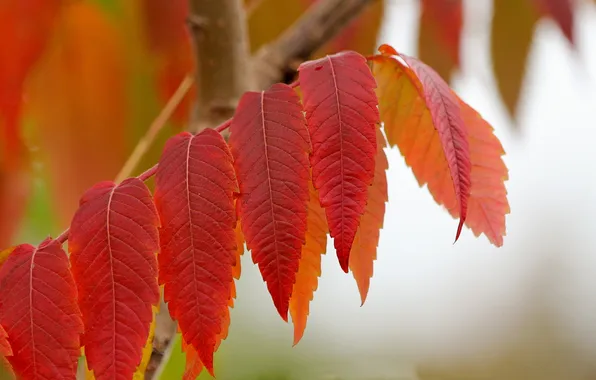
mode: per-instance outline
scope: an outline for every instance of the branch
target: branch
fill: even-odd
[[[274,83],[279,82],[288,71],[293,68],[295,62],[301,62],[308,59],[317,50],[337,34],[360,14],[369,5],[379,0],[321,0],[307,10],[295,24],[284,32],[276,41],[261,48],[252,59],[252,66],[256,87],[262,89],[267,88]]]
[[[248,33],[242,0],[189,0],[190,10],[188,22],[193,40],[196,67],[197,89],[197,100],[192,129],[198,131],[215,126],[232,117],[238,101],[244,92],[251,87],[246,65],[249,55]]]

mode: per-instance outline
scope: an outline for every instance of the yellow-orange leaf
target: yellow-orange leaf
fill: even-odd
[[[377,56],[374,60],[373,71],[378,84],[379,109],[390,146],[398,146],[405,159],[407,165],[411,167],[420,185],[427,183],[428,188],[437,203],[443,205],[454,218],[458,218],[460,213],[449,172],[448,164],[443,153],[438,134],[434,128],[430,114],[422,99],[418,94],[417,83],[408,68],[398,63],[395,59],[384,56]],[[502,245],[502,238],[505,234],[505,215],[510,211],[503,182],[507,179],[507,170],[501,158],[504,153],[501,145],[492,132],[492,128],[472,109],[456,97],[462,119],[466,129],[470,155],[471,170],[470,175],[470,193],[465,224],[477,235],[483,232],[496,247]]]
[[[10,247],[1,251],[0,252],[0,268],[8,258],[11,253],[13,252],[16,247],[17,246],[13,246],[11,247]]]
[[[516,116],[520,94],[526,69],[526,64],[534,32],[534,28],[538,18],[538,14],[531,1],[509,0],[494,0],[491,36],[491,45],[492,65],[497,84],[501,97],[511,116]]]
[[[361,298],[362,305],[365,302],[369,288],[370,280],[373,275],[373,263],[377,256],[377,250],[380,234],[380,230],[383,226],[385,211],[385,204],[388,200],[388,196],[386,170],[388,169],[388,163],[384,147],[386,146],[385,139],[380,129],[377,130],[377,153],[375,171],[372,184],[368,190],[368,202],[364,213],[361,218],[360,224],[353,244],[350,256],[349,266],[357,283]]]
[[[48,158],[48,169],[53,180],[51,190],[55,197],[55,204],[64,221],[69,221],[77,207],[80,194],[96,182],[115,177],[127,154],[125,141],[128,112],[126,81],[127,75],[125,50],[122,45],[123,37],[102,9],[94,2],[74,1],[63,7],[56,23],[51,39],[32,76],[27,83],[28,101],[27,105],[39,135],[35,138]]]
[[[185,369],[183,376],[183,380],[195,380],[199,376],[202,371],[204,367],[199,357],[197,352],[192,345],[186,343],[181,336],[182,344],[182,349],[185,353],[186,358]]]
[[[304,334],[309,313],[309,304],[313,297],[318,285],[318,278],[321,274],[321,256],[326,251],[328,227],[325,212],[321,206],[319,200],[319,196],[311,181],[309,181],[309,200],[307,212],[307,228],[305,236],[305,243],[302,249],[300,262],[289,306],[290,312],[294,326],[294,345],[298,343]]]
[[[382,45],[380,50],[383,54],[374,58],[374,71],[378,85],[377,91],[382,120],[384,124],[389,143],[397,145],[407,164],[411,167],[421,187],[425,182],[436,202],[446,207],[452,215],[456,214],[460,216],[456,237],[457,241],[467,214],[467,204],[469,199],[471,168],[469,145],[465,125],[462,118],[458,100],[446,83],[430,67],[415,59],[398,53],[389,45]]]
[[[505,217],[510,211],[506,189],[504,183],[508,178],[508,170],[501,156],[505,154],[502,145],[494,134],[492,126],[477,112],[460,98],[460,105],[462,112],[462,116],[467,127],[472,166],[471,175],[471,191],[468,206],[468,216],[465,224],[478,236],[483,232],[492,244],[500,247],[503,243],[503,238],[506,234]]]

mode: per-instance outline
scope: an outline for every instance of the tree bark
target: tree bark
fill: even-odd
[[[308,59],[318,49],[343,29],[352,21],[369,5],[379,0],[321,0],[311,7],[289,28],[274,42],[263,47],[259,50],[252,60],[253,75],[255,76],[255,84],[257,88],[264,89],[275,83],[280,81],[289,70],[293,70],[296,62],[301,62]]]
[[[198,131],[216,126],[232,117],[238,101],[244,92],[251,88],[250,77],[246,63],[249,57],[248,37],[245,13],[242,0],[189,0],[190,10],[188,22],[193,41],[193,48],[195,57],[197,88],[197,101],[192,119],[192,129]]]

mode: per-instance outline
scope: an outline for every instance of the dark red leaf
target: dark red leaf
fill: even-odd
[[[288,85],[276,84],[266,91],[246,93],[241,99],[231,125],[230,145],[234,157],[240,190],[238,206],[247,248],[252,251],[253,260],[259,267],[279,314],[287,321],[288,308],[305,238],[307,212],[309,171],[308,154],[310,150],[309,138],[298,96]]]
[[[236,213],[234,207],[234,196],[238,190],[230,151],[221,135],[214,130],[208,129],[195,136],[185,132],[170,139],[165,147],[157,172],[155,198],[162,225],[160,230],[161,250],[159,257],[160,283],[165,284],[165,299],[168,303],[170,313],[178,322],[184,341],[192,345],[197,352],[202,363],[213,375],[213,353],[217,348],[219,336],[229,323],[229,305],[233,283],[233,268],[236,262]]]
[[[67,255],[57,242],[48,238],[36,248],[26,243],[16,247],[0,270],[0,324],[5,328],[13,353],[8,359],[20,379],[76,379],[77,362],[80,352],[80,335],[83,330],[80,312],[76,302],[77,294],[74,281],[70,271]]]
[[[567,39],[572,45],[575,43],[574,36],[574,16],[573,12],[574,4],[574,0],[533,0],[535,5],[540,13],[545,16],[550,17],[555,21]]]
[[[79,292],[79,302],[85,326],[85,333],[83,339],[88,366],[97,379],[130,379],[140,362],[153,316],[152,308],[159,300],[159,291],[157,282],[158,218],[150,192],[142,181],[137,178],[129,178],[117,186],[112,182],[102,182],[89,189],[81,199],[81,204],[72,221],[68,242],[73,273]]]
[[[379,122],[378,103],[375,93],[376,83],[363,57],[357,53],[348,51],[305,63],[300,66],[299,73],[305,111],[313,149],[311,160],[314,186],[319,191],[321,203],[326,212],[330,230],[342,269],[347,273],[351,247],[362,215],[366,205],[368,194],[368,188],[374,176],[376,149],[376,129],[375,124]]]
[[[449,81],[453,69],[459,67],[460,63],[460,58],[461,36],[463,25],[463,0],[421,0],[421,10],[418,43],[418,58],[434,68],[445,80]]]

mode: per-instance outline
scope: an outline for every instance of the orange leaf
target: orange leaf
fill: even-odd
[[[498,247],[503,244],[503,238],[506,234],[505,217],[510,211],[504,180],[508,180],[508,171],[501,156],[505,153],[490,124],[485,120],[470,106],[460,99],[460,105],[464,121],[468,130],[468,138],[470,149],[472,167],[471,174],[471,188],[466,225],[478,236],[483,232],[492,244]]]
[[[128,113],[127,94],[125,86],[127,76],[123,38],[98,5],[92,2],[82,2],[76,1],[64,6],[53,33],[52,40],[28,84],[29,101],[28,106],[35,123],[38,143],[48,156],[48,168],[53,180],[51,189],[55,198],[55,204],[64,222],[69,221],[77,207],[77,198],[89,187],[98,181],[112,178],[116,175],[126,156],[125,139]]]
[[[360,223],[352,248],[349,265],[359,289],[362,305],[365,302],[369,288],[370,280],[373,275],[373,262],[377,256],[377,250],[380,234],[380,230],[383,226],[385,211],[385,204],[388,200],[388,196],[386,170],[388,169],[388,162],[384,149],[386,145],[384,136],[379,128],[377,131],[377,153],[375,171],[372,185],[368,189],[368,201],[364,213],[361,218]]]
[[[8,341],[8,335],[3,327],[0,324],[0,366],[11,375],[13,375],[11,366],[7,359],[8,356],[12,356],[13,352],[9,342]],[[1,254],[8,250],[4,251],[0,253]],[[15,247],[10,250],[12,251]]]
[[[389,143],[398,146],[407,163],[412,169],[420,185],[426,183],[436,202],[446,207],[452,215],[457,214],[460,218],[456,236],[457,241],[467,214],[467,205],[470,192],[470,178],[471,172],[470,153],[467,132],[461,113],[458,99],[444,81],[430,67],[415,59],[402,54],[397,57],[394,49],[387,45],[383,45],[380,50],[385,54],[374,58],[376,79],[379,84],[378,92],[381,113]]]
[[[326,251],[328,227],[324,209],[320,206],[319,195],[310,180],[309,182],[309,200],[307,213],[307,228],[305,236],[305,243],[302,248],[301,257],[295,283],[290,301],[290,312],[294,326],[294,345],[298,344],[304,333],[309,313],[309,304],[313,297],[318,285],[318,278],[321,274],[321,256]]]
[[[462,0],[453,0],[449,1],[441,0],[422,0],[418,41],[418,57],[424,62],[428,64],[432,67],[448,82],[454,69],[460,65],[460,43],[463,24],[463,5]]]
[[[407,164],[411,167],[420,185],[426,183],[436,202],[445,206],[454,219],[460,217],[460,212],[450,176],[447,161],[442,153],[438,134],[434,129],[429,110],[417,94],[416,84],[412,81],[408,69],[393,58],[385,56],[376,56],[373,69],[379,85],[380,111],[390,146],[397,145],[404,156]],[[468,210],[465,224],[477,235],[483,232],[496,247],[502,245],[502,237],[505,233],[505,215],[510,211],[503,182],[507,179],[507,170],[501,158],[504,153],[500,143],[493,134],[491,126],[452,92],[467,132],[466,136],[470,154],[470,195],[468,201]]]
[[[202,371],[204,367],[201,361],[197,352],[192,345],[186,343],[181,336],[182,342],[182,350],[185,352],[186,356],[185,370],[183,376],[183,380],[195,380],[199,376]]]
[[[1,251],[0,252],[0,269],[2,266],[6,261],[10,255],[14,250],[17,247],[15,246],[11,247],[10,247]]]
[[[533,36],[535,24],[538,19],[537,13],[529,0],[494,0],[491,36],[491,45],[492,65],[500,94],[511,116],[516,116],[520,93],[525,73],[527,59]]]

